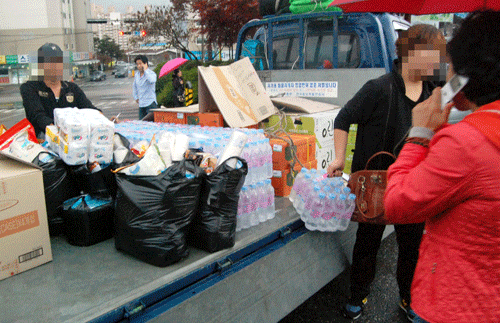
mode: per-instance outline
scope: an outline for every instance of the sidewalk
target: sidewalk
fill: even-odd
[[[365,306],[363,314],[355,323],[405,323],[409,322],[404,314],[399,308],[398,304],[399,300],[398,288],[396,280],[397,246],[395,234],[393,231],[382,243],[377,258],[377,273],[374,282],[371,287],[371,293],[368,297],[368,302]],[[349,269],[337,277],[278,323],[347,323],[352,321],[341,316],[340,309],[347,299],[349,291]]]

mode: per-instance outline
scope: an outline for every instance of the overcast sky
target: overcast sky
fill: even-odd
[[[106,13],[108,7],[113,6],[115,7],[116,11],[126,13],[126,8],[129,6],[133,6],[135,12],[139,11],[143,11],[145,5],[151,4],[152,5],[167,5],[171,3],[167,0],[89,0],[93,3],[103,6]]]

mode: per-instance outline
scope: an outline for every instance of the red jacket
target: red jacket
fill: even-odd
[[[412,307],[419,316],[432,323],[443,323],[500,322],[500,114],[481,111],[494,109],[500,111],[500,100],[480,108],[457,124],[443,129],[436,133],[428,148],[413,144],[406,144],[395,163],[388,170],[388,185],[385,196],[385,215],[395,223],[415,223],[427,221],[419,252],[419,258],[412,286]]]

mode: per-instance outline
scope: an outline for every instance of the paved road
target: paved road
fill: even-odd
[[[109,118],[121,112],[120,119],[138,119],[138,106],[132,96],[132,88],[133,78],[123,78],[117,79],[109,75],[107,80],[99,82],[90,82],[77,80],[76,83],[80,86],[87,96],[96,107],[102,110],[104,115]],[[9,128],[24,118],[25,114],[19,90],[19,86],[15,85],[0,86],[0,123]]]

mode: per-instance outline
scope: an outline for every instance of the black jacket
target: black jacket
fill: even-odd
[[[45,131],[46,126],[54,123],[54,108],[76,107],[81,109],[86,108],[94,109],[98,110],[85,95],[83,91],[74,83],[70,82],[62,82],[59,100],[56,101],[54,94],[50,88],[42,81],[28,81],[20,86],[20,90],[27,118],[34,127],[37,135]]]
[[[350,124],[358,124],[356,141],[351,170],[353,172],[364,169],[367,161],[374,154],[380,151],[387,151],[397,155],[402,148],[406,135],[412,124],[412,116],[411,111],[416,104],[430,97],[435,86],[433,83],[424,81],[422,93],[417,103],[410,100],[405,94],[405,85],[401,76],[394,67],[394,71],[378,78],[367,82],[341,110],[335,120],[334,128],[349,132]],[[393,158],[377,157],[368,169],[387,169],[393,161]],[[384,132],[386,137],[384,144]],[[388,126],[386,131],[386,123]]]

